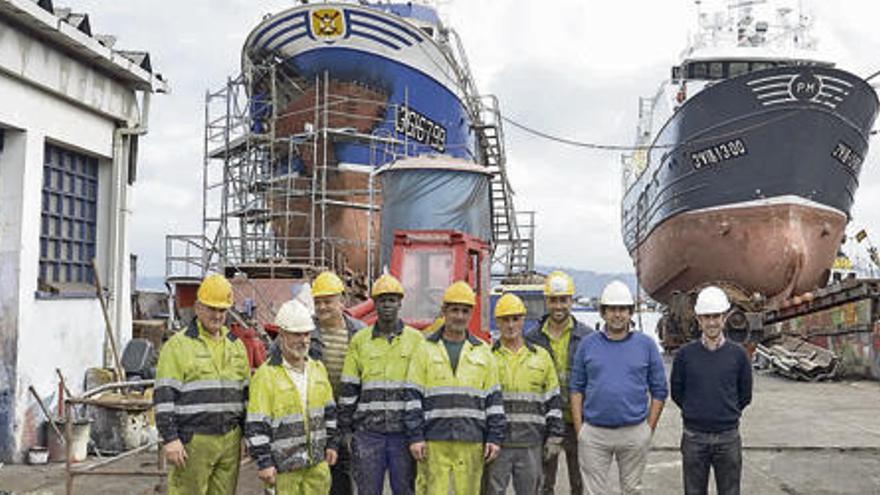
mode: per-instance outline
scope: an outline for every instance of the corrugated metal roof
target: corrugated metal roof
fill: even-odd
[[[67,51],[80,57],[82,61],[102,69],[117,78],[130,83],[137,89],[158,92],[166,92],[170,89],[161,74],[153,73],[151,60],[148,52],[139,50],[113,50],[117,40],[116,36],[103,34],[92,34],[92,27],[87,13],[74,12],[71,8],[56,6],[52,0],[0,0],[0,15],[4,14],[11,20],[21,23]]]

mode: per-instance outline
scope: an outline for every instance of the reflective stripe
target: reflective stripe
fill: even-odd
[[[325,407],[332,405],[334,404],[328,402],[327,406],[315,408],[310,408],[308,411],[308,416],[311,418],[317,416],[323,416],[325,411]]]
[[[540,425],[545,425],[545,419],[543,416],[531,414],[507,414],[506,417],[509,423],[532,423]]]
[[[346,375],[342,375],[341,378],[341,383],[345,383],[349,384],[358,385],[362,382],[361,381],[358,377]]]
[[[219,403],[213,404],[209,403],[207,404],[200,404],[175,406],[174,411],[176,414],[187,415],[202,413],[235,412],[244,412],[244,403]]]
[[[313,433],[311,437],[311,441],[313,442],[317,442],[322,440],[326,440],[327,436],[326,430],[321,430]]]
[[[263,422],[270,423],[272,419],[267,415],[259,413],[248,413],[246,416],[246,422]]]
[[[357,410],[360,411],[393,410],[404,410],[408,404],[403,401],[373,401],[375,402],[361,403],[359,404]]]
[[[297,436],[295,437],[291,437],[279,439],[272,442],[272,448],[278,450],[285,449],[289,449],[296,446],[305,445],[306,441],[306,436]]]
[[[178,380],[170,378],[158,378],[155,383],[155,388],[164,387],[168,387],[179,391],[182,387],[182,382]]]
[[[562,413],[561,409],[551,409],[546,413],[546,417],[551,418],[557,418],[561,419],[562,417]]]
[[[274,430],[283,425],[289,424],[290,425],[294,425],[302,423],[304,419],[303,415],[299,414],[290,415],[281,417],[270,421]],[[267,417],[266,419],[267,421],[271,418]]]
[[[325,428],[331,429],[335,429],[337,426],[337,421],[335,420],[329,420],[325,422]]]
[[[483,411],[470,409],[450,408],[452,409],[433,410],[425,412],[425,420],[429,420],[445,418],[471,418],[481,420],[485,420],[487,414]]]
[[[421,409],[422,405],[421,401],[417,400],[413,400],[405,402],[405,410],[412,410]]]
[[[484,399],[491,391],[486,391],[469,387],[442,386],[444,387],[432,387],[427,389],[424,393],[425,397],[432,397],[442,395],[462,395]]]
[[[159,403],[155,405],[155,413],[159,414],[166,413],[173,413],[175,409],[174,403],[170,402],[162,402],[164,403]]]
[[[270,438],[265,435],[258,435],[251,437],[248,441],[251,446],[259,446],[264,445],[270,443]]]
[[[196,380],[198,381],[187,382],[182,385],[181,391],[185,393],[199,390],[222,389],[226,389],[243,390],[247,384],[247,381],[237,380]]]
[[[551,399],[555,396],[560,395],[560,389],[557,387],[548,391],[544,394],[543,399],[545,402]]]
[[[410,384],[406,381],[390,380],[380,380],[378,381],[370,381],[362,383],[362,390],[387,389],[400,389],[405,388]]]
[[[486,415],[504,415],[504,410],[502,405],[494,405],[489,407],[486,411]]]
[[[538,402],[544,402],[545,398],[545,394],[530,392],[513,392],[503,391],[503,399],[506,401],[510,400],[511,401]]]
[[[405,387],[409,389],[413,390],[423,395],[425,394],[425,387],[416,383],[412,382],[406,382]]]
[[[353,405],[358,399],[357,397],[345,396],[341,397],[340,398],[339,403],[342,407],[343,406]]]

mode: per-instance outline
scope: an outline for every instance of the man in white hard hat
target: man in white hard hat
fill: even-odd
[[[607,480],[612,460],[616,458],[618,466],[621,492],[625,495],[641,493],[641,482],[653,433],[659,420],[668,391],[663,364],[657,345],[648,335],[631,330],[631,320],[635,304],[629,288],[621,281],[613,281],[605,287],[600,299],[600,314],[605,323],[603,329],[583,339],[573,360],[569,387],[573,422],[578,434],[580,468],[588,495],[603,495],[610,492]]]
[[[283,304],[276,315],[275,324],[279,327],[278,346],[274,347],[268,359],[256,372],[251,381],[245,431],[249,452],[257,465],[259,478],[268,486],[274,486],[277,495],[308,493],[328,494],[331,486],[330,466],[336,463],[338,452],[336,409],[329,377],[323,363],[308,357],[310,336],[315,327],[309,310],[298,301],[292,300]]]
[[[674,360],[671,375],[671,397],[682,411],[683,429],[681,445],[685,494],[707,494],[710,467],[714,471],[718,495],[739,495],[742,466],[741,441],[738,426],[742,411],[752,400],[752,375],[749,357],[740,345],[726,338],[723,331],[730,304],[724,291],[713,285],[700,290],[694,310],[701,332],[701,338],[680,348]]]

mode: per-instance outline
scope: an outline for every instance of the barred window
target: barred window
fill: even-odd
[[[52,292],[62,292],[71,291],[93,283],[91,262],[96,252],[98,177],[98,160],[93,157],[47,143],[45,149],[42,196],[39,274],[40,290],[48,289]]]

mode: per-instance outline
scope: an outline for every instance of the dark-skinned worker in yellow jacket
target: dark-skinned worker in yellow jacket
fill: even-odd
[[[493,462],[499,454],[506,426],[497,366],[489,345],[468,334],[468,326],[477,298],[468,283],[460,281],[451,285],[444,293],[442,311],[445,321],[444,325],[421,344],[412,358],[407,376],[409,394],[405,409],[405,423],[408,430],[411,452],[417,463],[416,494],[448,495],[451,476],[454,492],[458,495],[479,495],[484,464]]]
[[[274,347],[269,358],[255,373],[251,383],[246,424],[245,428],[249,453],[257,465],[259,478],[268,486],[274,486],[275,495],[325,495],[330,492],[331,484],[330,466],[336,463],[338,456],[336,407],[329,377],[323,363],[309,358],[310,334],[316,327],[308,310],[299,300],[285,302],[279,309],[274,323],[280,328],[278,345]]]
[[[250,369],[245,347],[224,325],[227,311],[233,304],[232,286],[222,275],[214,274],[205,278],[198,289],[194,321],[187,329],[176,334],[164,344],[159,358],[154,398],[156,424],[163,443],[163,454],[172,466],[168,479],[168,493],[174,495],[231,494],[235,492],[239,470],[242,430]]]
[[[351,341],[342,372],[342,392],[340,398],[340,429],[344,438],[353,436],[352,445],[355,479],[359,495],[382,495],[386,471],[389,476],[389,483],[394,495],[410,495],[414,492],[415,464],[409,452],[404,417],[407,393],[406,378],[410,362],[416,350],[424,340],[421,332],[404,324],[399,315],[404,295],[402,284],[391,275],[385,274],[372,285],[371,296],[376,307],[377,319],[375,324],[359,331]]]

